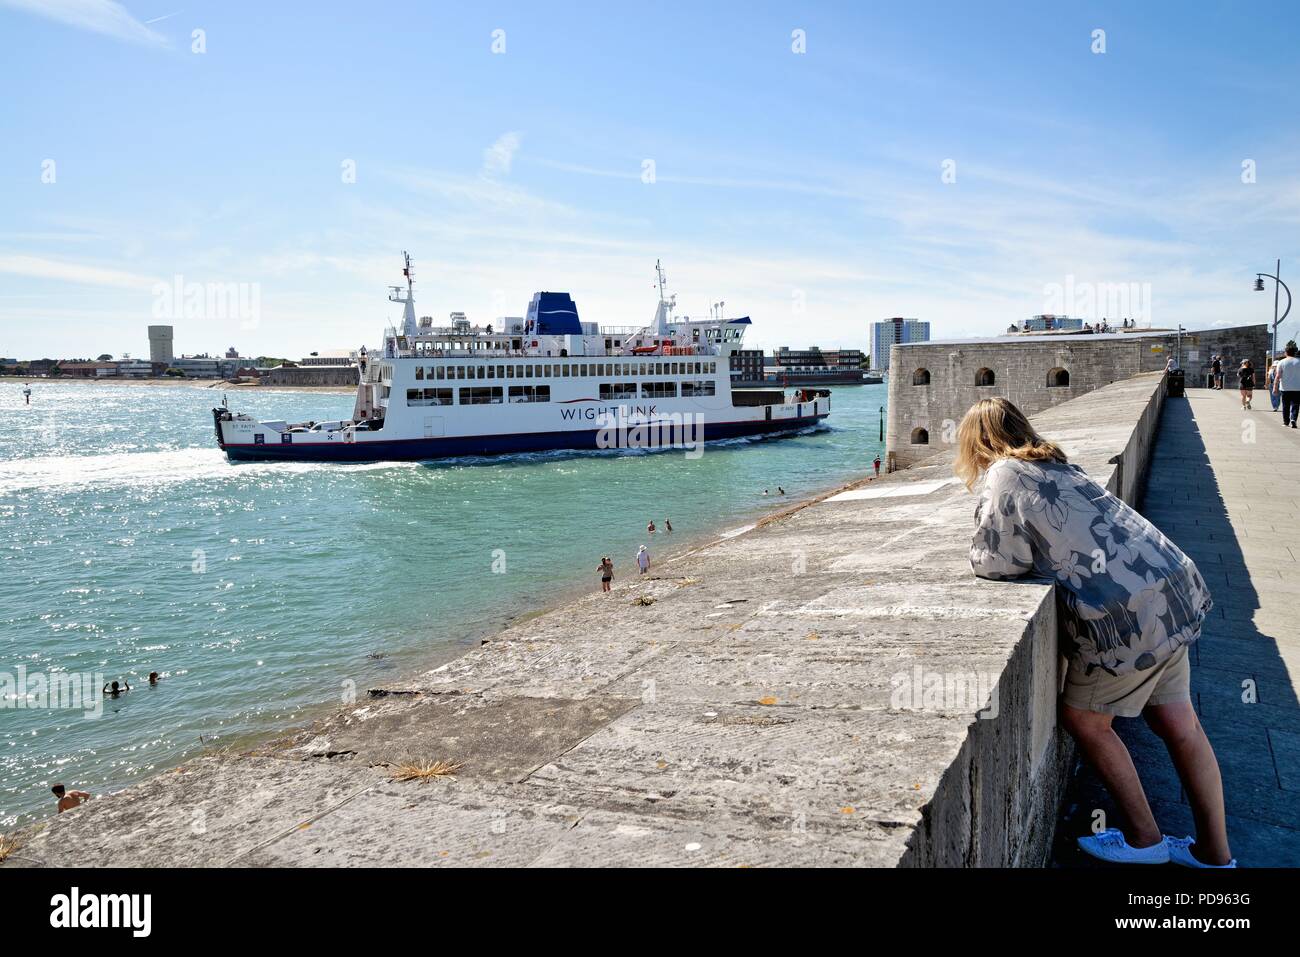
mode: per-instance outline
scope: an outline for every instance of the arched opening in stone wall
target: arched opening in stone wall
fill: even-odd
[[[1068,370],[1060,367],[1049,370],[1046,383],[1047,387],[1052,388],[1068,387],[1070,383],[1070,374]]]
[[[913,372],[913,386],[922,386],[929,385],[931,381],[931,375],[928,369],[923,368],[919,368]]]
[[[928,445],[928,430],[919,427],[912,430],[911,435],[911,444],[916,445]]]
[[[975,375],[975,385],[978,387],[992,386],[995,382],[995,373],[990,369],[985,367],[978,370]]]

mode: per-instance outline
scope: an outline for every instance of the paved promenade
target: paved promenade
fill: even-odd
[[[1297,703],[1297,682],[1300,678],[1300,430],[1284,429],[1263,392],[1256,392],[1254,411],[1242,412],[1237,392],[1194,389],[1184,399],[1168,399],[1157,437],[1143,512],[1196,561],[1214,595],[1215,608],[1192,652],[1192,699],[1218,756],[1223,772],[1230,841],[1241,866],[1300,866],[1300,708]],[[1191,811],[1163,746],[1141,720],[1116,722],[1133,753],[1159,823],[1167,834],[1192,834]],[[1114,809],[1086,770],[1068,798],[1056,859],[1066,865],[1082,863],[1068,843],[1086,829],[1094,808]]]

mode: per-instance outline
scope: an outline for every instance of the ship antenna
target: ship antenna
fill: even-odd
[[[414,276],[409,252],[405,251],[403,253],[405,262],[403,274],[407,280],[408,286],[408,293],[413,291]]]
[[[664,300],[665,282],[665,277],[660,260],[657,259],[656,264],[656,270],[658,278],[658,283],[659,293],[661,301]]]

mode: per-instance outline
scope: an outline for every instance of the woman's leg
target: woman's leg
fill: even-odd
[[[1193,855],[1203,863],[1221,865],[1232,860],[1227,836],[1221,775],[1213,749],[1189,701],[1180,701],[1165,704],[1148,706],[1142,714],[1152,729],[1164,742],[1187,794],[1192,809],[1196,831]]]
[[[1108,791],[1119,807],[1128,825],[1124,830],[1127,842],[1133,847],[1148,847],[1161,842],[1163,836],[1155,820],[1128,750],[1112,729],[1112,715],[1083,710],[1062,704],[1062,722],[1098,773]]]

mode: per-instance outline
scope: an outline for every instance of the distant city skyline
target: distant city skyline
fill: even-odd
[[[172,324],[181,351],[281,355],[373,345],[398,313],[384,287],[401,280],[401,250],[415,257],[417,312],[441,318],[458,309],[479,323],[522,313],[534,290],[568,290],[586,320],[626,326],[650,320],[655,301],[653,262],[662,258],[682,315],[705,315],[714,302],[756,321],[747,346],[815,345],[871,350],[870,323],[902,314],[930,321],[934,338],[992,335],[1039,313],[1205,327],[1272,321],[1274,296],[1250,291],[1256,271],[1300,275],[1300,135],[1284,122],[1300,101],[1300,79],[1289,32],[1259,26],[1291,15],[1287,3],[1260,3],[1251,13],[1168,3],[866,9],[823,2],[784,9],[674,3],[632,12],[589,3],[552,10],[514,3],[485,12],[401,2],[381,8],[325,4],[302,10],[238,2],[179,11],[107,0],[0,0],[0,27],[8,41],[0,75],[23,95],[7,102],[0,170],[0,355],[147,353],[146,325]],[[1283,342],[1300,328],[1299,312],[1282,327]]]

